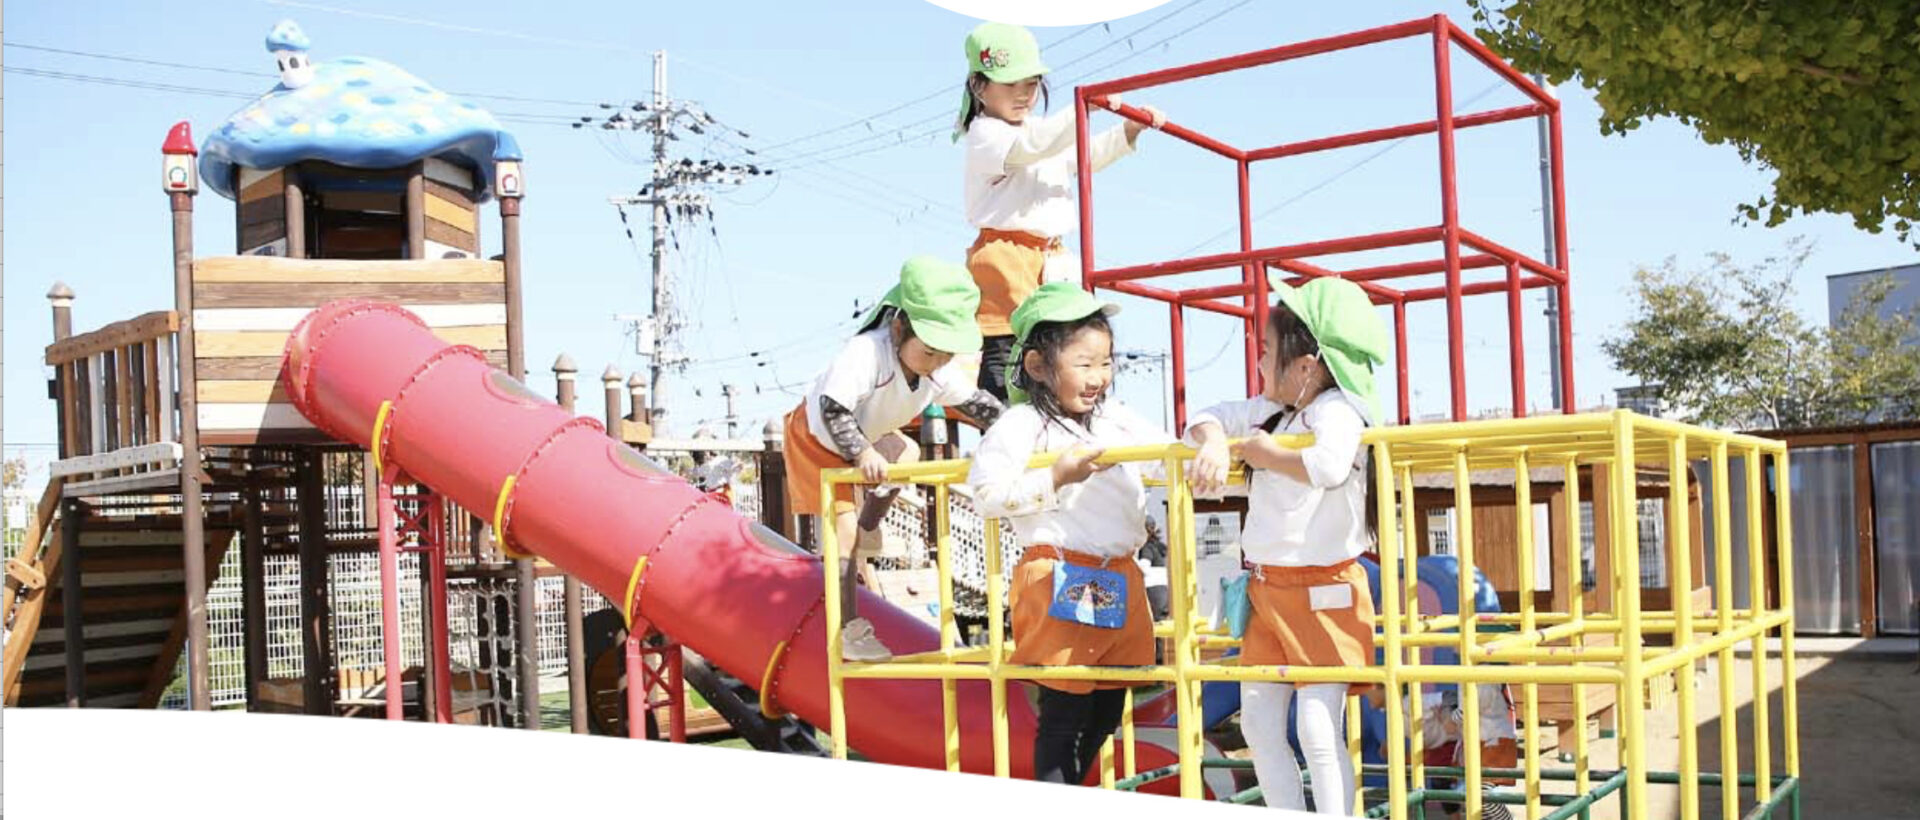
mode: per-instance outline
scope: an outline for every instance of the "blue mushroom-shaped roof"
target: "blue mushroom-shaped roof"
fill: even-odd
[[[234,166],[265,170],[313,159],[350,167],[370,169],[395,168],[436,156],[476,170],[483,199],[492,191],[493,161],[502,148],[517,156],[518,146],[488,111],[453,97],[393,64],[367,57],[345,57],[313,63],[314,79],[297,89],[281,84],[231,116],[208,136],[202,147],[201,176],[207,187],[223,196],[234,198]],[[301,48],[308,40],[291,22],[278,25],[268,37],[269,48]],[[277,37],[287,45],[275,46]]]
[[[299,26],[293,20],[282,20],[271,29],[265,40],[268,51],[284,50],[305,52],[311,48],[311,41]]]

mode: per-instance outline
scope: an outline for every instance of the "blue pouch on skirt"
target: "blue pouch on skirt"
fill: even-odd
[[[1050,617],[1106,629],[1120,629],[1127,620],[1128,585],[1126,577],[1115,571],[1072,564],[1062,560],[1056,563],[1053,573],[1053,596],[1047,613]]]

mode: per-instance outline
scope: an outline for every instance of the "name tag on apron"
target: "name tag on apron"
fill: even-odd
[[[1348,609],[1353,607],[1353,587],[1347,583],[1309,587],[1309,597],[1310,609],[1314,611]]]
[[[1119,629],[1126,623],[1128,597],[1127,578],[1117,571],[1077,565],[1062,560],[1056,562],[1053,572],[1053,596],[1047,613],[1050,617],[1105,629]]]

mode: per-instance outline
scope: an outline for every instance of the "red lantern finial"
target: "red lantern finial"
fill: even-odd
[[[197,156],[197,148],[194,144],[191,134],[189,121],[181,121],[172,126],[162,147],[163,154],[174,155],[190,155]]]

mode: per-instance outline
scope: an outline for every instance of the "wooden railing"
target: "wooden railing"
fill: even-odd
[[[173,311],[156,311],[61,340],[46,348],[45,362],[55,369],[55,399],[58,406],[63,459],[104,455],[143,446],[168,444],[179,441],[175,338],[180,322]]]

